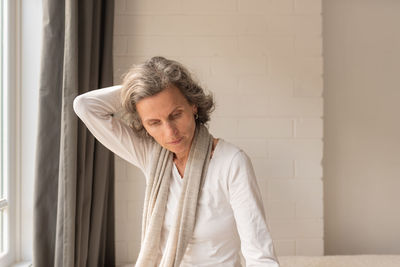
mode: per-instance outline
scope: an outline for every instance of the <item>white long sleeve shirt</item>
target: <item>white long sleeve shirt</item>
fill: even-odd
[[[180,267],[208,266],[219,267],[235,267],[240,266],[240,249],[248,266],[256,266],[275,267],[279,266],[274,250],[272,240],[269,232],[263,207],[261,195],[257,184],[255,174],[250,159],[244,151],[223,139],[219,138],[209,165],[202,191],[199,196],[196,219],[193,235],[189,243]],[[154,143],[145,141],[137,136],[128,126],[113,115],[122,109],[119,94],[121,86],[114,86],[88,92],[75,98],[73,107],[76,113],[96,138],[105,146],[119,156],[142,170],[148,180],[149,171],[148,167],[150,152]],[[170,228],[173,223],[175,208],[181,192],[182,178],[174,164],[172,173],[163,228],[158,256],[159,261],[164,250]]]

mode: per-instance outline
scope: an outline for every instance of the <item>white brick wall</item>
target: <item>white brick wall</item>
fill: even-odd
[[[204,87],[212,91],[216,97],[217,107],[210,124],[212,134],[230,141],[243,148],[251,157],[263,197],[269,224],[278,255],[323,255],[323,194],[321,161],[323,148],[322,118],[323,114],[322,83],[322,73],[321,0],[207,0],[203,1],[187,0],[116,0],[114,51],[115,83],[119,83],[121,74],[126,71],[131,64],[141,62],[152,56],[160,55],[180,61],[193,71]],[[138,169],[117,158],[116,204],[117,238],[117,263],[134,262],[139,251],[141,216],[144,190],[144,178]]]

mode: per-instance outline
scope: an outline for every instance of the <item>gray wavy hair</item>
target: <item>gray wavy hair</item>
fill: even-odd
[[[127,73],[123,77],[121,92],[121,99],[122,105],[125,111],[125,117],[130,127],[140,136],[147,139],[149,136],[143,125],[140,117],[136,109],[136,103],[142,99],[156,94],[171,85],[176,86],[186,98],[189,103],[197,106],[198,117],[195,124],[201,123],[206,125],[210,119],[210,114],[215,108],[215,103],[211,92],[206,92],[194,79],[189,71],[180,63],[176,61],[167,59],[161,56],[157,56],[152,58],[141,64],[133,65]]]

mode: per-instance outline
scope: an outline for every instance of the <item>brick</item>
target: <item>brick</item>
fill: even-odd
[[[168,14],[180,14],[182,11],[182,5],[180,0],[170,0],[166,1],[162,0],[127,0],[126,7],[126,13],[131,14],[159,14],[163,15]]]
[[[129,193],[127,185],[130,183],[126,181],[116,181],[115,184],[115,197],[116,201],[122,200],[126,200]]]
[[[323,205],[322,201],[308,200],[300,200],[296,202],[296,218],[302,219],[307,218],[317,218],[322,219],[323,217]]]
[[[322,138],[323,136],[323,123],[322,119],[318,118],[314,119],[302,118],[300,118],[295,120],[295,137],[298,138]]]
[[[298,75],[295,77],[294,84],[294,96],[301,97],[321,97],[323,92],[323,82],[322,75],[315,75],[307,73],[308,74],[304,73],[302,75]]]
[[[249,156],[250,158],[257,157],[266,158],[267,156],[267,141],[264,139],[231,139],[227,141],[229,141],[245,151]]]
[[[126,0],[115,0],[115,17],[118,17],[118,15],[123,14],[125,11],[126,13]]]
[[[172,58],[170,59],[176,60],[183,64],[191,73],[192,77],[195,81],[199,81],[201,82],[205,80],[206,80],[206,78],[210,76],[210,58],[206,57],[192,56],[180,56],[178,57]]]
[[[183,35],[197,36],[202,35],[212,35],[216,36],[231,35],[238,33],[239,21],[242,19],[238,17],[230,15],[195,15],[191,16],[182,16],[179,21],[179,25],[173,24],[172,27],[180,27],[175,29],[174,34]],[[245,24],[248,25],[252,25],[254,22],[250,21]]]
[[[307,200],[322,201],[323,191],[322,180],[315,180],[307,181],[291,179],[270,179],[268,183],[268,197],[270,201],[274,200],[278,201],[294,201]]]
[[[117,242],[126,241],[130,240],[128,238],[127,232],[129,231],[128,227],[129,229],[128,223],[124,222],[121,222],[117,221],[115,229],[115,241]]]
[[[251,94],[268,95],[269,84],[270,82],[267,75],[255,75],[249,74],[251,75],[240,76],[238,80],[238,91],[242,94]]]
[[[263,16],[229,15],[194,15],[190,16],[180,15],[160,15],[156,16],[152,15],[120,15],[115,18],[115,35],[188,35],[192,36],[207,35],[214,35],[219,36],[241,34],[265,34],[267,31],[267,22]]]
[[[128,170],[128,176],[129,182],[124,185],[126,188],[123,189],[122,194],[123,196],[127,196],[123,198],[129,200],[141,201],[144,197],[145,185],[145,179],[141,177],[144,175],[140,173],[140,177],[139,175],[132,175]]]
[[[185,16],[171,15],[121,15],[116,17],[114,21],[115,26],[114,35],[119,35],[179,35],[183,34],[185,29],[187,30],[188,25],[184,25],[188,20]]]
[[[296,221],[296,238],[322,238],[323,236],[323,220],[321,219],[307,219],[303,220]]]
[[[168,58],[177,56],[182,55],[183,44],[180,38],[167,36],[135,36],[128,38],[128,49],[127,54],[131,56],[145,56],[149,58],[153,56],[158,55],[164,56]]]
[[[264,138],[279,137],[281,138],[288,137],[288,138],[293,136],[293,129],[292,120],[288,119],[279,119],[257,118],[246,117],[238,120],[238,137],[251,138]]]
[[[216,1],[212,0],[205,0],[201,1],[193,0],[186,0],[182,2],[182,13],[185,14],[224,14],[226,13],[231,14],[236,13],[237,7],[236,0],[220,0]]]
[[[310,56],[321,57],[322,55],[322,50],[323,40],[321,35],[314,35],[301,34],[295,36],[294,43],[295,52],[297,56]]]
[[[322,1],[320,0],[296,0],[294,1],[295,13],[298,14],[318,14],[322,13]]]
[[[275,179],[270,179],[268,185],[268,191],[267,195],[268,197],[268,201],[296,201],[295,193],[296,189],[295,187],[296,183],[296,181],[292,179],[279,180]]]
[[[237,95],[216,93],[214,96],[215,96],[216,108],[213,115],[217,117],[237,117],[239,114],[238,108],[239,102]]]
[[[267,71],[267,65],[265,57],[256,57],[217,57],[211,58],[211,73],[216,76],[221,75],[230,75],[253,74],[251,75],[258,74],[265,74]]]
[[[285,14],[289,14],[293,12],[293,0],[270,0],[270,12],[274,14],[281,14],[279,13]]]
[[[295,73],[297,76],[300,75],[322,75],[323,71],[323,62],[322,57],[300,57],[295,59]]]
[[[279,54],[288,56],[293,57],[295,52],[294,47],[294,37],[285,35],[273,35],[269,34],[268,36],[262,35],[254,35],[238,36],[238,54],[241,55],[279,55]]]
[[[268,0],[239,0],[238,5],[238,12],[244,14],[267,14],[269,11],[270,5],[270,1]]]
[[[134,217],[130,216],[131,217],[129,221],[129,228],[127,232],[126,233],[129,237],[128,241],[129,251],[130,252],[128,256],[130,261],[132,262],[132,258],[130,257],[136,257],[139,252],[140,247],[141,231],[141,223],[142,207],[139,208],[138,205],[133,205],[133,207],[131,202],[130,204],[131,208],[129,208],[137,214]],[[132,246],[132,244],[139,244],[139,247]]]
[[[268,29],[269,33],[290,35],[294,34],[298,35],[299,34],[309,34],[320,35],[322,32],[322,19],[321,15],[299,15],[295,16],[287,15],[275,15],[267,17],[267,21]]]
[[[296,182],[296,187],[297,185],[295,197],[297,201],[302,200],[307,200],[312,199],[314,200],[322,203],[323,195],[323,185],[322,180],[316,180],[310,179],[312,180],[303,180]]]
[[[142,214],[144,199],[144,197],[142,200],[138,201],[134,201],[126,200],[127,206],[127,217],[129,222],[133,223],[138,226],[141,226]]]
[[[293,96],[293,79],[291,78],[287,79],[274,76],[269,78],[267,75],[254,75],[250,74],[248,75],[241,75],[239,78],[239,82],[238,86],[241,93],[246,94],[254,94],[277,97],[289,97]]]
[[[280,219],[294,219],[295,217],[295,202],[285,201],[269,201],[268,203],[267,210],[268,218],[273,219],[271,220]]]
[[[246,75],[240,77],[239,82],[239,91],[245,94],[257,94],[266,96],[291,97],[293,94],[293,82],[289,79],[281,79],[278,77],[270,77],[263,75]]]
[[[268,68],[269,72],[268,74],[272,77],[285,77],[289,76],[292,77],[295,75],[296,65],[296,59],[291,56],[287,55],[270,55],[268,58]]]
[[[268,101],[268,97],[264,95],[252,95],[244,94],[239,96],[237,109],[238,111],[238,116],[242,118],[266,116],[268,112],[267,105]],[[250,105],[248,104],[251,103]]]
[[[321,160],[311,160],[297,159],[299,160],[295,160],[295,177],[319,178],[322,178],[323,174],[323,168],[322,170]]]
[[[237,133],[238,125],[237,120],[236,118],[222,117],[213,117],[210,122],[210,131],[215,138],[220,137],[224,139],[225,138],[230,137],[237,138]]]
[[[282,240],[278,239],[280,240],[274,240],[274,246],[276,253],[277,256],[290,256],[295,255],[296,251],[296,245],[295,240]]]
[[[274,34],[276,35],[269,35],[269,36],[266,41],[268,54],[275,55],[273,56],[282,55],[289,57],[294,57],[295,53],[294,37],[290,35],[291,36],[283,35],[278,35]]]
[[[144,186],[145,184],[145,177],[143,173],[140,168],[135,166],[135,165],[127,163],[127,179],[135,183],[135,186]]]
[[[324,256],[324,242],[322,238],[317,238],[319,239],[300,239],[296,240],[296,255],[303,256]]]
[[[275,220],[269,219],[269,223],[271,230],[271,235],[276,239],[287,239],[296,238],[296,222],[292,220]]]
[[[129,69],[128,67],[120,68],[115,67],[114,70],[114,74],[113,78],[114,84],[121,84],[123,80],[124,75],[126,74]]]
[[[293,160],[280,160],[266,159],[268,160],[264,160],[263,165],[264,165],[266,169],[266,173],[268,178],[290,178],[294,176],[294,165]]]
[[[276,97],[272,98],[272,97],[268,99],[267,110],[268,108],[268,115],[275,116],[305,117],[321,117],[323,114],[323,101],[322,97],[310,98],[301,97],[292,98]]]
[[[148,17],[143,17],[142,19],[138,16],[121,15],[114,17],[114,35],[126,35],[141,34],[145,34],[148,27],[146,25],[146,21],[144,20],[148,20],[152,19]]]
[[[293,16],[285,15],[272,15],[267,17],[267,23],[268,33],[271,34],[277,34],[292,35],[295,33],[294,26]]]
[[[235,23],[230,26],[235,25],[236,29],[236,33],[239,35],[260,35],[267,34],[268,32],[267,21],[265,17],[266,16],[252,15],[235,15],[233,20],[234,22]]]
[[[266,181],[267,177],[268,179],[268,174],[267,169],[264,163],[265,162],[265,158],[259,157],[252,157],[251,160],[255,171],[256,177],[260,180]],[[265,186],[266,187],[267,187],[266,183]]]
[[[116,55],[126,55],[127,53],[127,37],[125,36],[114,36],[113,41],[113,54]]]
[[[139,240],[135,240],[131,241],[128,242],[129,255],[128,256],[129,262],[136,262],[138,256],[140,251],[141,244],[140,239]]]
[[[192,36],[188,37],[183,37],[179,39],[180,45],[180,50],[182,55],[186,55],[207,56],[232,56],[237,55],[237,42],[235,37],[231,36],[217,36],[219,37],[211,36]]]
[[[222,94],[220,95],[229,94],[238,95],[238,79],[240,79],[236,76],[234,76],[227,74],[229,75],[210,75],[206,77],[202,83],[203,83],[205,88],[207,88],[215,94]]]
[[[305,239],[311,238],[310,239],[323,238],[323,225],[322,220],[318,219],[314,219],[312,220],[301,220],[297,221],[289,220],[270,220],[271,229],[272,236],[276,239],[288,239],[292,238]]]
[[[294,78],[281,76],[282,77],[276,76],[270,76],[268,82],[268,96],[275,97],[289,97],[293,96],[293,90],[294,84],[293,79]]]
[[[130,236],[130,240],[140,240],[141,233],[142,215],[143,205],[144,199],[140,200],[142,201],[127,201],[128,211],[127,215],[128,217],[129,230],[125,233]]]
[[[121,69],[118,70],[114,69],[114,71],[113,80],[114,84],[121,84],[123,80],[122,77],[125,72],[126,71],[122,71]]]
[[[141,18],[146,18],[148,23],[143,26],[149,26],[144,33],[146,35],[161,35],[170,36],[174,35],[178,36],[184,34],[189,34],[188,27],[187,23],[191,23],[186,16],[176,15],[159,15],[157,16],[147,16],[151,18],[147,18],[146,16],[141,16]],[[196,26],[193,22],[193,29],[196,29]]]
[[[267,38],[263,35],[245,35],[243,36],[238,36],[237,39],[237,54],[241,56],[255,56],[266,55],[268,51],[267,40]]]
[[[127,262],[129,261],[128,256],[128,242],[124,241],[118,241],[120,242],[115,242],[115,244],[116,262],[117,266]]]
[[[142,63],[150,57],[146,56],[129,56],[123,55],[125,56],[114,56],[113,59],[114,65],[116,69],[122,69],[126,71],[134,64]]]
[[[239,0],[238,8],[240,13],[253,14],[289,14],[293,12],[293,0]]]
[[[283,159],[287,160],[292,159],[303,159],[322,160],[322,145],[323,145],[321,140],[268,140],[269,154],[269,159]]]
[[[117,201],[115,201],[115,219],[120,222],[127,222],[128,217],[127,216],[127,201],[124,199],[120,199]]]
[[[297,16],[293,16],[294,30],[296,34],[302,33],[315,34],[322,34],[322,17],[319,13],[318,15],[311,15]]]
[[[115,180],[118,181],[122,181],[126,180],[127,175],[126,170],[127,169],[126,167],[128,163],[117,155],[116,154],[114,159],[115,167]]]

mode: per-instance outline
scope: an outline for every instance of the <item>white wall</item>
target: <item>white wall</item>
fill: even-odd
[[[400,215],[399,211],[400,193],[400,126],[399,122],[400,106],[400,83],[399,79],[400,69],[400,2],[389,0],[337,0],[324,2],[324,17],[325,101],[325,140],[324,167],[325,191],[325,238],[326,254],[400,254]]]
[[[216,1],[172,0],[168,1],[148,0],[116,0],[114,41],[115,83],[120,81],[120,76],[131,64],[141,62],[152,56],[160,55],[183,62],[196,74],[204,87],[214,92],[217,100],[217,108],[212,117],[211,131],[214,136],[226,139],[240,146],[250,155],[257,174],[272,234],[278,255],[323,255],[323,193],[321,160],[323,151],[322,132],[323,128],[321,6],[321,0],[226,0]],[[117,232],[117,255],[119,263],[134,262],[140,247],[140,230],[144,183],[144,178],[140,171],[122,160],[117,158],[116,210]]]

